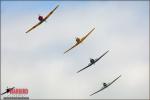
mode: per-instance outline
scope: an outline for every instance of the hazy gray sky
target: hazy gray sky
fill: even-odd
[[[29,88],[29,97],[33,99],[106,99],[149,99],[149,1],[72,1],[54,2],[48,1],[2,1],[1,18],[1,69],[2,87],[1,91],[4,91],[7,86],[11,87],[14,86],[18,88]],[[38,15],[45,15],[54,8],[58,3],[60,6],[48,20],[28,34],[24,34],[28,29],[38,22]],[[96,28],[93,32],[83,43],[66,54],[62,53],[75,43],[75,37],[82,37],[94,27]],[[110,50],[103,58],[94,65],[78,74],[76,72],[88,64],[90,58],[96,58],[108,50]],[[89,95],[102,87],[102,82],[110,82],[121,74],[123,76],[108,88],[101,92],[90,97]]]

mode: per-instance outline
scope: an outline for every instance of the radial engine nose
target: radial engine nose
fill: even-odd
[[[80,38],[77,37],[76,40],[77,43],[80,43]]]
[[[39,21],[43,21],[43,16],[39,16],[38,19]]]

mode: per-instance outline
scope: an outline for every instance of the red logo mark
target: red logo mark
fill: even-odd
[[[20,89],[16,89],[18,88],[12,90],[8,93],[13,94],[28,94],[28,89],[23,89],[25,88]]]

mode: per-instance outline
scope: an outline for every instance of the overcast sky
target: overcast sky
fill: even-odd
[[[47,1],[2,1],[1,8],[1,81],[2,90],[0,91],[5,91],[6,87],[27,88],[29,89],[29,97],[33,99],[149,99],[149,1],[65,1],[61,2]],[[58,9],[41,25],[27,34],[25,32],[38,22],[38,16],[41,15],[45,16],[58,4],[60,5]],[[64,55],[63,52],[75,44],[75,37],[82,37],[94,27],[96,28],[91,35],[80,45]],[[98,57],[108,50],[110,50],[105,56],[94,65],[78,74],[76,72],[82,68],[89,64],[89,59]],[[103,91],[92,96],[88,96],[92,93],[100,89],[103,82],[110,82],[120,75],[123,75],[115,83]]]

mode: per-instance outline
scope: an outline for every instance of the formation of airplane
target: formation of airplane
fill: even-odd
[[[25,32],[27,33],[34,29],[41,24],[48,19],[48,17],[52,15],[55,10],[60,6],[58,4],[46,17],[40,16],[38,17],[39,23],[38,23],[28,30]]]
[[[39,16],[38,18],[39,22],[28,30],[25,32],[27,33],[34,29],[40,25],[48,19],[54,12],[59,6],[58,4],[51,12],[49,12],[47,16],[43,17],[44,16]],[[75,44],[70,48],[64,52],[64,54],[68,52],[83,42],[95,29],[94,27],[90,32],[88,32],[85,36],[81,38],[77,37],[76,40],[76,44]],[[91,66],[97,62],[105,55],[109,52],[109,50],[107,51],[102,55],[98,58],[94,59],[90,58],[90,63],[85,67],[78,71],[76,72],[78,73],[82,71]],[[95,92],[90,95],[91,96],[107,88],[108,87],[121,77],[121,74],[120,76],[113,80],[112,82],[108,83],[103,83],[103,87],[99,90]],[[16,87],[11,87],[13,88],[7,88],[5,92],[0,95],[3,95],[5,94],[8,93]]]
[[[79,38],[77,36],[76,40],[76,44],[74,45],[66,51],[65,50],[64,54],[71,50],[72,49],[77,46],[81,43],[93,32],[95,28],[94,28],[88,33],[86,34],[88,35],[83,36],[85,37]]]
[[[90,63],[88,64],[89,65],[83,68],[76,73],[78,73],[84,70],[94,64],[98,61],[106,54],[110,51],[109,50],[107,51],[102,55],[98,58],[94,59],[90,58]]]
[[[108,83],[103,83],[103,87],[99,90],[95,92],[90,95],[91,96],[107,88],[108,87],[121,77],[121,74],[120,76],[113,80],[112,82]]]
[[[8,93],[16,87],[11,87],[13,88],[7,88],[5,92],[0,95],[3,95],[7,93]]]

